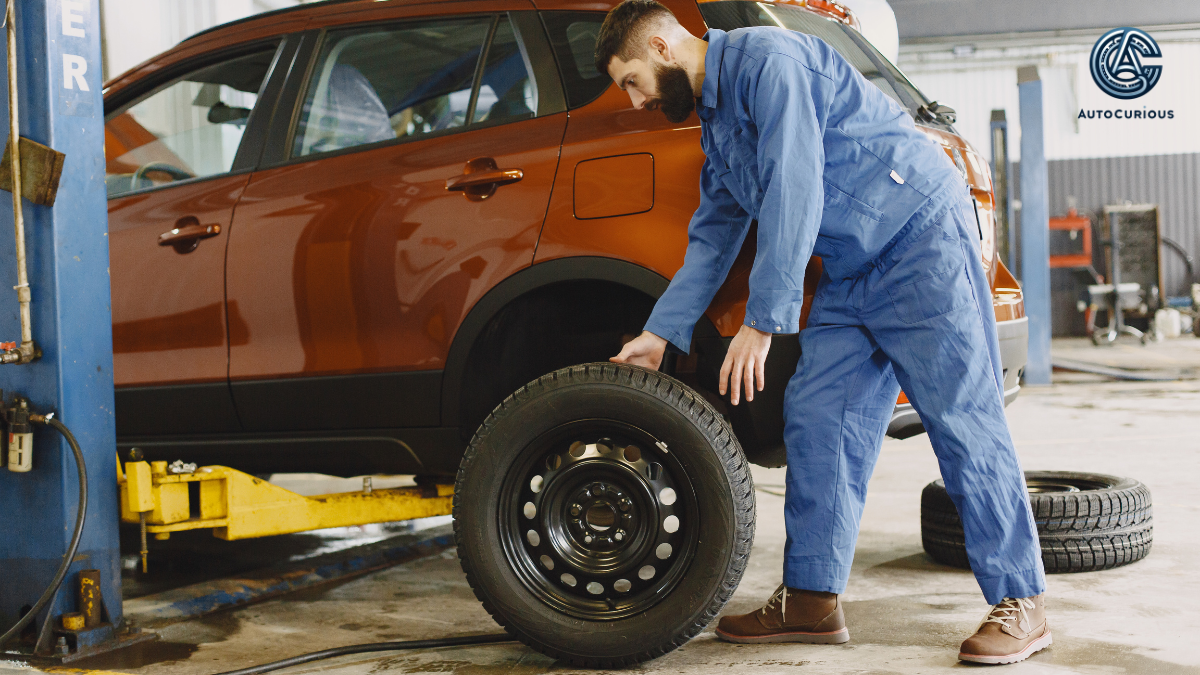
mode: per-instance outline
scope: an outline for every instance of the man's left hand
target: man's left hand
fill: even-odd
[[[738,405],[743,384],[747,401],[753,401],[754,390],[762,391],[765,385],[765,363],[771,343],[771,334],[743,325],[732,341],[728,350],[719,375],[719,389],[722,396],[731,388],[731,404]]]

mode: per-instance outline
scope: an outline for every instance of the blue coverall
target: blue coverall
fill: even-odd
[[[701,175],[701,203],[690,223],[686,259],[644,327],[686,353],[692,330],[728,273],[753,220],[758,222],[757,253],[751,274],[745,324],[770,333],[797,333],[802,304],[804,272],[811,254],[820,255],[825,265],[805,331],[800,333],[801,362],[785,393],[785,440],[787,452],[785,583],[792,588],[843,593],[848,579],[866,491],[898,395],[903,386],[928,431],[947,488],[963,521],[969,561],[988,603],[1043,593],[1045,584],[1039,544],[1022,473],[1004,415],[1002,367],[989,285],[980,259],[977,227],[963,180],[943,150],[914,127],[911,117],[821,39],[775,27],[709,31],[702,96],[697,106],[706,158]]]

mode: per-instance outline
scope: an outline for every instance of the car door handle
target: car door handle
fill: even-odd
[[[175,228],[161,234],[158,239],[158,246],[173,246],[178,253],[187,253],[196,249],[200,240],[217,236],[221,231],[220,224],[201,225],[197,218],[189,216],[178,220]]]
[[[499,169],[492,158],[484,157],[467,162],[462,175],[446,179],[446,191],[462,191],[469,200],[481,201],[493,195],[497,186],[509,184],[522,180],[524,172],[520,169]]]
[[[519,169],[506,169],[479,173],[467,174],[446,180],[446,189],[452,191],[464,190],[469,187],[481,186],[490,184],[502,185],[520,181],[523,177],[523,171]]]

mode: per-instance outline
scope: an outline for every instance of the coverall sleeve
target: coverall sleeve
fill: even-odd
[[[797,333],[802,307],[805,268],[814,248],[824,207],[823,174],[825,160],[823,140],[827,112],[825,108],[832,82],[789,56],[775,53],[763,58],[756,76],[749,74],[745,93],[750,115],[758,131],[757,152],[761,197],[758,218],[757,253],[749,281],[749,294],[745,324],[769,333]]]
[[[684,263],[656,304],[644,329],[667,340],[678,353],[688,354],[694,327],[724,281],[742,245],[751,221],[749,214],[741,207],[719,177],[711,160],[706,158],[701,173],[700,183],[701,201],[689,224],[687,246]]]

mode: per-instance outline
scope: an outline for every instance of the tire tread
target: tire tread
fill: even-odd
[[[1030,503],[1039,536],[1044,568],[1047,573],[1069,573],[1109,569],[1138,561],[1148,555],[1153,541],[1153,512],[1150,491],[1143,483],[1134,480],[1088,474],[1066,474],[1058,472],[1028,472],[1030,476],[1071,475],[1109,480],[1110,486],[1104,489],[1059,493],[1030,493]],[[956,508],[941,480],[928,484],[922,492],[921,511],[922,544],[926,552],[939,563],[970,569],[962,525]]]

